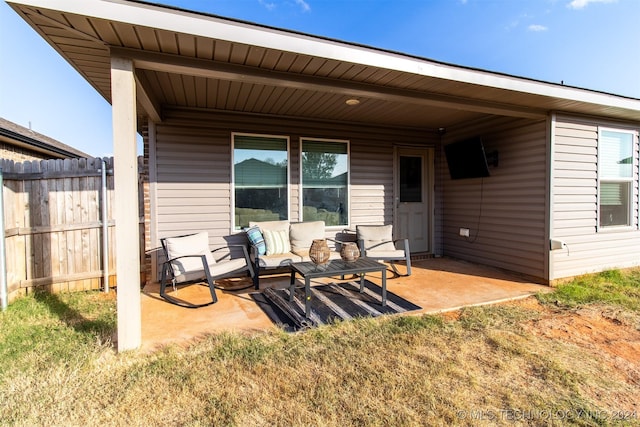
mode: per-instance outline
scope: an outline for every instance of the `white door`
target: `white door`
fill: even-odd
[[[432,193],[432,169],[430,168],[431,150],[427,149],[420,149],[398,148],[396,152],[395,190],[394,231],[394,238],[408,238],[410,247],[411,253],[427,252],[431,251]]]

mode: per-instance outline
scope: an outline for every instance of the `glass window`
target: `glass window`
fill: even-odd
[[[234,215],[234,228],[238,230],[249,225],[250,221],[288,220],[288,138],[280,137],[245,135],[233,134],[233,149]]]
[[[418,156],[400,156],[400,198],[399,202],[422,202],[422,157]]]
[[[306,221],[323,220],[326,226],[348,226],[348,185],[349,181],[348,160],[348,141],[335,141],[308,139],[301,139],[302,198],[302,219]]]
[[[629,132],[610,130],[601,130],[599,138],[598,158],[599,188],[599,227],[620,226],[631,226],[631,197],[633,173],[633,134]]]

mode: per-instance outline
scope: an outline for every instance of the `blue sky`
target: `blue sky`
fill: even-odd
[[[640,98],[640,0],[190,0],[163,0],[164,4],[396,51],[449,63],[564,84],[636,98]],[[85,81],[4,2],[0,0],[0,116],[95,156],[106,156],[112,154],[111,112],[109,104]]]

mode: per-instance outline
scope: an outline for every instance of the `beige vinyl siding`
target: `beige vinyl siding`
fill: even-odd
[[[356,142],[351,145],[351,221],[352,225],[361,224],[391,224],[393,220],[393,151],[392,146],[373,145],[366,143]]]
[[[550,255],[551,271],[550,280],[554,280],[614,268],[622,268],[640,265],[640,233],[638,229],[638,148],[636,137],[634,152],[634,169],[632,207],[632,227],[615,229],[597,229],[598,217],[598,180],[597,163],[599,126],[624,130],[634,130],[633,127],[607,122],[599,122],[593,119],[558,116],[555,121],[553,151],[552,213],[551,238],[560,240],[566,243],[569,248],[553,250]]]
[[[482,136],[486,153],[496,150],[499,152],[499,166],[490,168],[491,177],[456,180],[450,179],[444,156],[441,152],[442,169],[440,170],[444,193],[442,210],[443,232],[443,249],[445,255],[506,269],[544,280],[546,276],[546,203],[547,122],[496,117],[467,127],[462,131],[447,132],[444,144],[471,137]],[[470,239],[459,236],[459,228],[470,228]]]
[[[156,128],[156,170],[157,217],[159,237],[183,234],[206,230],[215,238],[210,243],[215,246],[221,246],[225,243],[221,238],[223,230],[228,232],[230,225],[230,171],[229,167],[230,153],[228,143],[221,144],[229,139],[229,134],[212,133],[197,127],[173,127],[159,124]]]
[[[423,131],[298,120],[192,110],[165,110],[165,120],[156,126],[155,153],[150,153],[150,161],[155,163],[156,234],[159,238],[208,230],[212,247],[219,247],[229,243],[245,243],[244,233],[231,233],[231,132],[287,136],[290,141],[290,221],[299,221],[299,138],[307,137],[346,140],[350,141],[350,225],[363,224],[388,224],[393,222],[393,160],[394,146],[436,146],[437,134]],[[327,230],[327,237],[335,237],[344,227]],[[157,251],[160,245],[159,241],[150,243]]]

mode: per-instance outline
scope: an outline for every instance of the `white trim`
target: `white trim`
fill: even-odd
[[[548,140],[546,145],[548,157],[546,164],[547,171],[546,176],[546,188],[545,211],[546,221],[545,226],[546,230],[545,237],[545,250],[547,255],[545,259],[545,265],[544,269],[546,274],[546,279],[550,282],[555,279],[555,273],[554,256],[551,247],[551,240],[554,235],[554,212],[555,206],[553,202],[554,198],[555,180],[555,175],[554,171],[556,132],[557,120],[557,116],[554,111],[547,120],[547,134]]]
[[[596,197],[597,217],[596,232],[625,231],[633,230],[638,228],[638,224],[634,224],[635,219],[634,214],[634,209],[638,209],[634,204],[636,186],[634,181],[635,175],[634,170],[638,167],[636,146],[637,132],[627,129],[617,128],[602,126],[598,126],[597,155],[597,180]],[[601,226],[601,207],[600,203],[601,185],[603,180],[601,177],[601,152],[602,132],[605,131],[613,132],[632,135],[632,145],[631,149],[632,163],[631,168],[632,172],[631,177],[625,178],[605,179],[604,181],[612,183],[629,183],[628,195],[628,224],[624,225]]]
[[[158,225],[157,186],[158,179],[157,170],[157,132],[156,123],[148,119],[148,142],[149,158],[148,162],[149,174],[149,195],[150,223],[149,227],[150,237],[150,241],[152,248],[156,248],[160,247],[160,242],[158,232]],[[158,250],[152,250],[151,274],[154,282],[159,277],[158,268]]]
[[[299,195],[299,219],[304,222],[303,205],[303,193],[304,187],[302,170],[303,170],[302,164],[303,158],[302,156],[303,150],[302,146],[304,141],[314,141],[332,143],[341,143],[346,144],[347,148],[347,201],[348,205],[347,207],[348,211],[347,224],[345,225],[330,226],[326,225],[326,229],[340,229],[349,228],[351,223],[351,214],[352,210],[351,195],[351,176],[350,165],[351,161],[350,144],[350,140],[334,139],[307,137],[299,137]]]
[[[436,195],[435,186],[436,186],[435,173],[436,166],[435,163],[435,148],[428,146],[424,148],[427,150],[427,163],[426,165],[428,173],[427,189],[429,200],[429,206],[428,219],[429,223],[428,228],[428,232],[430,236],[428,241],[430,254],[436,254],[435,241],[436,228],[435,221]]]
[[[235,229],[235,166],[234,149],[236,136],[243,136],[267,138],[278,138],[285,139],[287,143],[287,220],[291,222],[291,157],[290,136],[254,133],[231,132],[230,151],[231,164],[230,165],[230,204],[230,214],[231,216],[230,221],[231,227],[230,234],[236,234],[243,231],[240,229]]]
[[[76,14],[134,25],[238,43],[341,61],[465,83],[589,103],[640,111],[640,100],[583,89],[574,88],[481,70],[465,68],[368,47],[349,44],[343,42],[261,26],[183,10],[179,10],[157,5],[130,3],[124,0],[22,0],[8,2]]]
[[[393,154],[393,191],[392,198],[393,202],[392,217],[392,222],[394,229],[394,238],[412,238],[409,236],[396,236],[395,233],[400,229],[398,214],[400,203],[400,180],[399,176],[400,168],[400,157],[420,157],[422,165],[422,206],[426,206],[427,210],[424,214],[427,225],[425,228],[426,232],[427,250],[428,253],[435,254],[435,166],[435,148],[432,146],[424,146],[406,145],[403,144],[399,145],[394,145]]]

